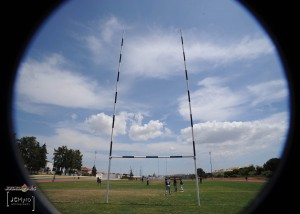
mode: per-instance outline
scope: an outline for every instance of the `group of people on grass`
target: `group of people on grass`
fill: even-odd
[[[166,188],[165,194],[171,194],[171,183],[170,178],[165,178],[165,182]],[[173,179],[173,181],[174,191],[177,192],[177,180],[175,176]],[[185,191],[183,189],[183,182],[182,178],[178,179],[180,180],[180,190],[181,192]]]
[[[165,194],[171,194],[171,182],[169,177],[167,178],[165,178],[165,182],[166,188]],[[173,179],[173,181],[174,191],[177,192],[177,180],[175,176]],[[180,191],[182,192],[184,191],[183,186],[183,182],[182,178],[179,179],[180,187]],[[101,185],[101,178],[97,177],[97,182],[100,187]],[[147,178],[147,187],[149,184],[149,178]]]

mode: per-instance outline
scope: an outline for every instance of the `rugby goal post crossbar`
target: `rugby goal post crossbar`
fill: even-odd
[[[136,156],[127,155],[123,156],[111,156],[108,158],[194,158],[194,156],[182,156],[178,155],[174,156],[151,156],[153,155],[149,156]]]
[[[183,38],[182,31],[180,30],[181,41],[183,58],[184,62],[185,75],[186,79],[186,86],[188,98],[189,105],[190,119],[190,124],[192,136],[193,151],[193,155],[189,155],[183,156],[179,155],[173,156],[136,156],[131,155],[119,156],[112,156],[113,132],[114,133],[115,118],[116,108],[118,90],[118,86],[120,75],[120,70],[122,59],[122,55],[124,39],[124,30],[123,30],[121,42],[121,45],[119,59],[117,75],[117,78],[115,90],[115,95],[113,111],[113,116],[111,134],[110,148],[109,157],[108,173],[107,177],[106,196],[106,202],[108,205],[109,189],[110,174],[111,164],[111,160],[114,158],[192,158],[194,159],[194,163],[196,182],[196,187],[198,206],[200,206],[200,195],[199,190],[198,179],[196,163],[196,153],[194,136],[193,123],[191,104],[190,94],[189,87],[188,75],[186,63],[186,58],[185,54]]]

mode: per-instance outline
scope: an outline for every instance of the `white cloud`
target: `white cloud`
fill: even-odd
[[[103,113],[98,113],[100,114],[93,115],[86,119],[84,123],[88,125],[88,127],[98,133],[102,133],[106,135],[110,135],[112,130],[112,123],[113,121],[112,116],[109,116]],[[127,121],[129,116],[130,118],[132,114],[125,112],[120,112],[119,114],[115,116],[114,130],[114,134],[115,136],[120,135],[125,135],[127,131]]]
[[[98,151],[103,151],[107,152],[109,148],[109,141],[108,139],[82,132],[82,131],[72,128],[60,127],[55,129],[55,134],[48,136],[37,135],[37,138],[39,142],[46,143],[48,153],[48,157],[51,162],[53,155],[54,149],[58,149],[57,148],[62,146],[66,146],[70,149],[74,149],[74,150],[78,149],[83,153]],[[84,163],[88,161],[90,161],[84,155],[83,160]]]
[[[193,119],[205,121],[210,120],[226,120],[236,116],[242,113],[241,105],[245,103],[248,99],[240,92],[233,91],[227,86],[221,86],[221,80],[217,78],[206,78],[199,83],[200,88],[197,90],[191,93],[192,111]],[[187,101],[186,96],[182,96],[184,97],[179,98],[179,112],[184,118],[189,119],[189,110]]]
[[[80,131],[64,127],[62,128],[57,128],[56,131],[56,135],[54,135],[54,140],[57,140],[57,144],[60,145],[69,145],[73,147],[74,149],[78,148],[82,148],[83,150],[90,149],[99,149],[104,146],[107,142],[107,140],[99,138],[98,136],[89,135],[89,134],[81,132]]]
[[[71,114],[71,116],[72,120],[76,120],[78,116],[76,113],[75,113]]]
[[[118,18],[114,16],[110,16],[108,19],[101,23],[101,27],[100,25],[101,31],[101,37],[106,43],[110,43],[111,41],[111,40],[117,31],[124,30],[124,24],[122,24]]]
[[[100,153],[103,155],[97,155],[98,160],[100,156],[102,161],[107,161],[109,149],[110,141],[108,136],[102,137],[96,134],[95,135],[88,133],[81,129],[75,126],[71,127],[73,128],[59,127],[55,129],[55,134],[50,136],[46,136],[38,135],[37,138],[40,142],[46,143],[48,152],[48,157],[51,162],[54,150],[62,146],[66,146],[70,149],[79,149],[83,155],[83,163],[84,165],[88,164],[91,165],[93,161],[95,156],[94,152]],[[185,153],[192,154],[189,146],[181,144],[175,141],[162,141],[153,143],[145,142],[131,143],[121,142],[115,142],[113,145],[113,155],[125,155],[128,153],[136,155],[177,155],[181,155]],[[97,115],[99,120],[99,115]]]
[[[121,39],[121,34],[125,27],[130,28],[122,23],[116,16],[111,16],[104,19],[99,22],[92,24],[94,26],[90,26],[89,29],[94,29],[91,31],[87,31],[87,34],[77,39],[82,42],[84,46],[88,51],[91,55],[92,60],[96,65],[103,64],[109,65],[107,62],[115,64],[114,62],[117,62],[118,53],[120,45]]]
[[[164,127],[164,124],[161,122],[157,120],[150,120],[149,122],[143,125],[135,124],[132,125],[129,130],[129,136],[132,140],[137,141],[144,141],[160,137],[168,136],[171,132],[168,128]]]
[[[133,39],[128,38],[129,42],[125,41],[126,48],[124,54],[124,61],[123,59],[124,70],[134,76],[158,78],[165,78],[169,76],[177,75],[184,70],[183,59],[179,30],[169,29],[151,29],[152,31],[143,34],[146,35],[136,35]],[[195,73],[202,72],[204,67],[204,63],[210,63],[210,67],[214,67],[243,60],[252,60],[260,57],[260,56],[272,53],[274,48],[266,38],[261,37],[257,38],[245,37],[238,41],[232,41],[228,44],[217,44],[213,41],[201,40],[195,35],[191,35],[190,37],[186,37],[185,51],[187,63],[187,67],[190,73]]]
[[[267,104],[271,105],[277,102],[280,102],[285,100],[288,94],[286,84],[283,80],[273,80],[243,87],[242,88],[233,90],[229,84],[225,85],[225,79],[214,77],[208,77],[199,82],[199,89],[198,89],[191,93],[192,112],[194,120],[209,121],[222,121],[231,120],[235,118],[249,110],[249,106],[254,107]],[[178,111],[185,119],[189,119],[189,110],[186,95],[178,99],[179,102]]]
[[[93,115],[86,119],[84,123],[87,124],[90,129],[96,132],[103,133],[106,135],[108,135],[111,133],[112,125],[112,117],[103,113],[98,113],[100,114]]]
[[[197,155],[200,158],[202,165],[205,158],[203,153],[213,152],[213,160],[222,166],[221,162],[228,162],[229,166],[233,166],[230,160],[236,160],[247,156],[255,156],[255,154],[267,154],[271,151],[272,154],[280,154],[288,126],[288,120],[287,113],[279,113],[261,120],[240,122],[221,122],[213,121],[202,123],[194,124],[194,130]],[[159,121],[154,123],[150,122],[144,125],[138,126],[143,130],[138,132],[136,138],[140,138],[141,142],[117,142],[113,144],[113,155],[124,155],[128,154],[135,155],[192,155],[191,133],[189,128],[182,129],[180,134],[177,140],[148,142],[142,140],[144,135],[149,137],[149,133],[161,133],[155,136],[159,137],[163,135],[163,127]],[[101,156],[103,161],[108,158],[109,146],[109,136],[103,137],[96,134],[88,133],[76,126],[69,128],[63,127],[55,128],[55,134],[50,136],[37,136],[39,142],[46,143],[50,159],[52,159],[53,149],[65,145],[69,148],[78,149],[84,154],[83,164],[92,164],[94,158],[93,151],[101,152]],[[95,121],[106,121],[106,115],[99,114],[89,118],[92,126]],[[141,121],[141,115],[131,116],[130,121],[133,117],[136,125]],[[243,160],[251,160],[250,164],[255,162],[252,158]],[[111,124],[111,120],[107,120],[109,124]],[[146,129],[147,125],[150,129]]]
[[[253,38],[247,37],[243,38],[239,41],[232,41],[228,44],[218,44],[213,41],[200,40],[193,34],[190,39],[188,36],[185,43],[185,52],[187,63],[187,67],[190,73],[196,73],[201,72],[209,67],[204,67],[204,63],[209,63],[210,67],[214,67],[243,60],[252,60],[260,57],[260,56],[269,54],[273,52],[273,47],[269,41],[265,38]],[[128,61],[132,60],[129,67],[130,67],[132,72],[137,72],[134,74],[144,75],[159,78],[175,74],[183,70],[183,57],[178,33],[175,30],[170,32],[164,32],[158,37],[154,39],[147,37],[137,44],[133,45],[130,43],[129,52],[131,48],[139,51],[131,52]]]
[[[104,63],[109,61],[110,63],[117,62],[122,32],[125,28],[125,33],[124,46],[122,58],[122,70],[133,77],[152,78],[165,78],[180,74],[184,69],[181,42],[179,29],[173,28],[164,28],[159,26],[144,28],[137,26],[133,27],[121,22],[118,17],[112,16],[107,19],[102,20],[100,26],[94,26],[97,30],[91,32],[82,39],[87,49],[92,55],[93,60],[95,64]],[[252,60],[274,52],[274,47],[270,41],[266,37],[260,36],[244,36],[238,40],[222,41],[222,43],[211,38],[200,38],[200,32],[190,31],[184,37],[185,50],[187,61],[187,66],[190,73],[195,73],[202,72],[210,67],[214,67],[243,60]],[[210,66],[206,66],[207,62]]]
[[[272,80],[270,81],[261,83],[254,85],[249,86],[247,87],[250,93],[255,97],[252,102],[253,107],[254,106],[260,104],[268,104],[281,101],[287,97],[288,95],[288,91],[286,82],[283,80]]]
[[[132,38],[128,38],[124,43],[124,58],[123,62],[124,72],[131,74],[132,76],[157,78],[165,78],[171,75],[177,74],[183,70],[183,62],[182,51],[180,45],[180,40],[178,32],[170,31],[172,32],[163,32],[155,30],[155,32],[151,32],[145,35],[136,35]]]
[[[25,104],[20,103],[20,108],[24,107],[23,110],[27,111],[26,106],[29,107],[38,104],[45,104],[75,108],[92,108],[107,107],[111,107],[112,100],[111,91],[108,91],[98,85],[95,80],[89,78],[79,74],[75,71],[67,68],[68,64],[65,58],[58,54],[54,54],[41,61],[29,60],[21,66],[17,83],[17,92],[20,99],[17,101],[21,101]]]
[[[284,142],[288,128],[288,116],[286,112],[275,114],[265,119],[252,121],[226,122],[210,121],[202,123],[194,124],[194,134],[197,147],[201,147],[201,151],[214,151],[214,153],[220,157],[229,157],[233,154],[237,157],[241,157],[245,154],[250,154],[252,153],[274,151],[279,155],[282,150],[282,142]],[[186,128],[181,130],[181,135],[179,139],[187,144],[191,145],[192,140],[191,138],[191,128]]]
[[[121,112],[115,116],[114,131],[114,136],[120,135],[124,135],[128,134],[131,140],[138,141],[145,141],[151,139],[168,136],[172,133],[163,123],[158,120],[150,120],[147,124],[142,124],[143,116],[141,113],[137,113],[137,114],[125,112]],[[92,130],[97,133],[101,133],[106,135],[110,135],[112,130],[112,117],[107,115],[103,113],[96,114],[98,115],[93,115],[86,119],[84,123]]]
[[[270,41],[263,37],[253,37],[247,36],[238,41],[232,41],[226,44],[217,44],[213,41],[199,41],[195,40],[188,42],[187,50],[188,56],[189,61],[192,61],[192,63],[197,60],[211,61],[215,64],[229,63],[241,60],[248,59],[254,59],[267,54],[273,53],[274,48]]]

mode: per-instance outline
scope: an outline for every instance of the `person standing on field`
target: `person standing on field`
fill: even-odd
[[[173,183],[174,187],[174,191],[177,192],[177,181],[175,176],[174,179]]]
[[[181,177],[180,179],[180,191],[184,192],[182,191],[184,191],[183,186],[183,181]]]
[[[166,178],[165,177],[165,182],[166,188],[165,195],[168,194],[170,194],[170,180]]]

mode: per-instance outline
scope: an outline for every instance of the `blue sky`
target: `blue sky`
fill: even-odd
[[[284,147],[289,121],[289,93],[283,68],[276,48],[270,37],[252,16],[236,1],[197,0],[153,1],[107,1],[80,1],[76,0],[65,3],[48,18],[32,40],[20,64],[15,86],[14,111],[14,120],[17,137],[35,136],[41,144],[46,143],[48,151],[48,159],[52,161],[53,149],[65,145],[69,148],[78,149],[83,153],[83,166],[91,167],[95,164],[98,171],[107,171],[114,98],[121,40],[124,29],[124,42],[116,109],[116,117],[114,133],[113,155],[189,155],[193,154],[184,68],[180,36],[180,29],[183,33],[190,90],[197,158],[197,167],[210,172],[210,151],[213,170],[252,164],[262,166],[269,158],[280,157]],[[127,173],[132,168],[135,174],[147,174],[194,173],[193,159],[113,159],[111,171]]]

